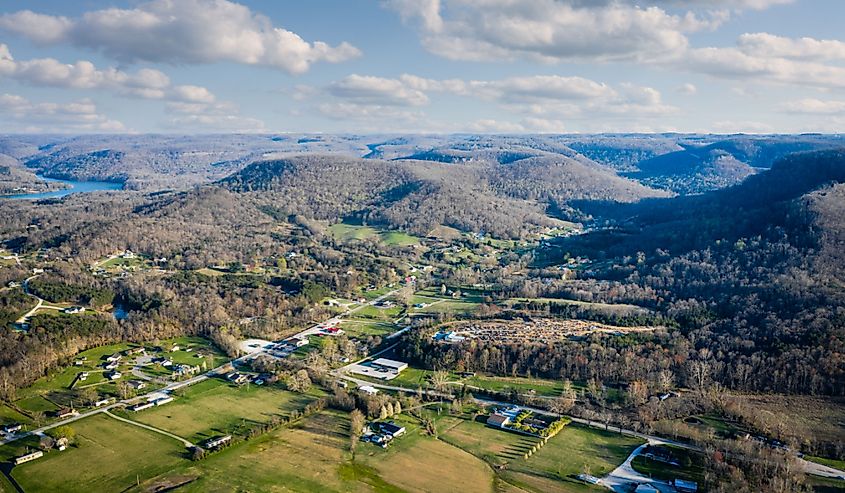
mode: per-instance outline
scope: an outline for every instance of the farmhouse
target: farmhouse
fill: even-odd
[[[14,461],[15,465],[19,465],[36,459],[40,458],[44,455],[42,451],[37,451],[21,456],[17,457]]]
[[[366,385],[358,387],[358,390],[366,394],[371,395],[375,395],[378,393],[378,389],[372,386]]]
[[[396,438],[403,435],[406,431],[405,427],[400,426],[393,422],[376,422],[371,424],[371,428],[378,430],[382,434],[388,435],[393,438]]]
[[[58,409],[55,413],[54,412],[55,417],[61,419],[80,415],[77,410],[70,408]]]
[[[487,418],[486,424],[489,426],[499,428],[503,428],[510,423],[510,417],[501,414],[495,413]]]
[[[226,375],[227,380],[236,384],[237,385],[243,385],[249,381],[249,377],[246,375],[237,372],[233,372]]]
[[[130,387],[136,390],[140,390],[145,388],[147,387],[147,383],[141,380],[132,380],[128,382],[128,383]]]

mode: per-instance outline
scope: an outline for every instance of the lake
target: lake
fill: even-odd
[[[31,200],[63,197],[75,193],[82,193],[99,191],[120,190],[123,188],[123,184],[110,182],[98,181],[79,181],[55,179],[37,175],[39,179],[49,182],[62,183],[69,187],[61,190],[37,193],[28,193],[9,195],[0,195],[0,199],[31,199]]]

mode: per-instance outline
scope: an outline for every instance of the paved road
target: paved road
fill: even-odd
[[[648,443],[641,445],[634,450],[622,464],[601,479],[601,484],[611,490],[618,493],[628,493],[639,484],[649,484],[657,489],[662,493],[675,493],[676,490],[669,482],[652,479],[636,471],[632,466],[632,462],[635,457],[644,451],[647,446],[658,444],[650,440]]]

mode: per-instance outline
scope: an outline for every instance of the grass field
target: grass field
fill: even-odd
[[[603,476],[622,463],[625,459],[642,441],[634,438],[571,424],[551,440],[528,460],[518,461],[509,468],[505,478],[510,482],[524,489],[540,492],[551,491],[557,488],[563,491],[588,491],[601,489],[584,484],[573,478],[587,467],[592,475]]]
[[[471,420],[466,415],[461,417],[450,416],[439,420],[438,425],[443,440],[467,451],[493,465],[502,480],[522,490],[540,493],[551,491],[603,491],[598,487],[589,486],[573,478],[587,466],[592,474],[599,476],[606,474],[624,461],[627,456],[643,442],[637,439],[572,424],[568,426],[526,461],[524,454],[536,443],[536,439],[501,430],[489,428],[482,422]]]
[[[354,459],[349,451],[348,416],[344,413],[326,411],[307,418],[292,428],[284,428],[212,455],[204,461],[178,467],[154,481],[150,481],[137,491],[149,491],[153,488],[187,482],[178,492],[228,492],[233,491],[294,492],[372,492],[399,493],[403,491],[443,491],[447,492],[492,491],[493,472],[480,460],[443,442],[421,435],[415,421],[405,415],[398,418],[409,432],[386,450],[364,443],[359,443]]]
[[[163,429],[196,443],[213,436],[236,433],[252,424],[268,422],[273,415],[286,415],[296,409],[301,409],[315,397],[294,393],[267,386],[248,386],[235,387],[221,380],[212,379],[201,382],[190,387],[172,403],[135,413],[127,412],[126,416],[133,420]]]
[[[419,244],[419,238],[400,231],[386,231],[367,226],[357,225],[346,223],[338,223],[331,225],[328,229],[333,237],[340,241],[346,242],[355,240],[376,239],[387,245],[396,246],[410,246]]]
[[[392,333],[398,330],[398,327],[392,323],[366,320],[348,320],[341,323],[340,326],[350,337],[357,338],[365,338],[368,336],[384,336]]]
[[[563,389],[563,381],[559,380],[551,380],[538,378],[516,377],[501,377],[493,376],[477,375],[463,380],[469,386],[475,386],[494,391],[505,392],[516,391],[520,393],[527,393],[534,390],[537,395],[550,396],[556,396],[560,395]]]
[[[632,466],[636,471],[653,478],[665,480],[671,480],[678,478],[703,483],[704,469],[702,465],[703,457],[699,454],[695,454],[685,449],[670,446],[658,448],[668,448],[671,452],[674,459],[682,465],[675,466],[648,458],[643,455],[638,455],[632,462]]]
[[[187,461],[185,447],[176,440],[118,421],[103,415],[99,415],[76,422],[71,426],[76,430],[78,444],[63,452],[52,451],[40,459],[15,467],[11,475],[27,491],[37,492],[44,491],[79,492],[104,491],[121,491],[135,484],[138,477],[142,480],[158,475],[179,464]]]

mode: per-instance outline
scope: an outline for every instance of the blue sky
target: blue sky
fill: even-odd
[[[840,34],[845,5],[841,0],[311,0],[307,2],[231,1],[225,0],[67,1],[7,0],[0,5],[0,132],[155,132],[178,133],[233,132],[489,132],[494,133],[653,132],[841,132],[845,121],[845,42]]]

